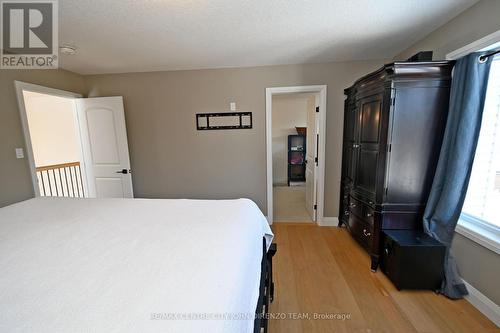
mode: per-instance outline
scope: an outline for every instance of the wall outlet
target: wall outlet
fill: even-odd
[[[24,157],[24,153],[23,148],[16,148],[15,151],[17,160],[18,159],[23,159]]]
[[[236,103],[234,102],[230,102],[230,111],[236,111]]]

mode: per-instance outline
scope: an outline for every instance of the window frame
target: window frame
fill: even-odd
[[[469,214],[462,212],[456,227],[455,231],[463,236],[468,238],[481,245],[498,254],[500,254],[500,228],[494,225]]]
[[[465,237],[481,245],[498,254],[500,254],[500,228],[488,222],[462,211],[458,222],[455,231]],[[455,60],[473,52],[492,50],[500,47],[500,30],[493,33],[456,50],[447,54],[446,57],[447,60]]]

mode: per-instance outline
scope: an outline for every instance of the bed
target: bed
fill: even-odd
[[[0,332],[239,332],[260,331],[259,319],[253,315],[270,299],[262,294],[271,285],[266,274],[266,251],[271,245],[273,235],[265,218],[255,204],[249,199],[225,200],[105,199],[35,198],[0,209]]]

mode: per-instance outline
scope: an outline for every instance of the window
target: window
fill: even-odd
[[[473,224],[487,230],[497,237],[500,235],[500,58],[498,55],[493,61],[490,73],[480,134],[466,197],[462,211],[461,224]]]

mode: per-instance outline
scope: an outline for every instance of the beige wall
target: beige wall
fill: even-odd
[[[288,173],[288,135],[292,135],[297,134],[295,127],[307,127],[307,111],[309,100],[314,99],[314,95],[294,94],[288,95],[277,95],[273,96],[272,122],[273,176],[273,184],[280,185],[287,184]]]
[[[17,80],[80,93],[84,93],[85,89],[84,80],[82,76],[63,70],[0,70],[0,207],[16,202],[30,198],[34,195],[31,180],[28,161],[27,159],[16,159],[14,149],[17,147],[25,148],[25,145],[18,108],[16,94],[14,85],[14,81]]]
[[[500,290],[499,286],[500,274],[500,255],[461,235],[456,232],[452,245],[452,251],[456,259],[460,275],[469,283],[489,298],[498,305],[500,304]]]
[[[404,59],[421,50],[434,50],[434,59],[444,59],[447,54],[479,39],[500,29],[500,0],[482,0],[408,49],[399,54],[395,59]],[[457,233],[452,244],[452,251],[455,255],[460,274],[464,279],[497,304],[500,304],[500,291],[498,284],[500,273],[500,256],[492,251]]]
[[[379,67],[384,61],[355,62],[205,70],[121,74],[86,76],[86,82],[89,96],[102,96],[123,95],[124,99],[135,195],[139,197],[194,198],[223,198],[248,197],[254,200],[265,213],[266,210],[265,99],[265,87],[325,84],[328,86],[326,180],[325,195],[325,216],[338,216],[338,204],[340,175],[344,88],[352,84],[355,79]],[[195,131],[195,113],[228,111],[231,101],[236,102],[239,110],[253,112],[253,130]]]
[[[14,153],[15,147],[24,147],[24,142],[13,81],[18,80],[95,96],[123,95],[124,99],[135,192],[137,197],[202,198],[222,198],[249,197],[256,201],[262,210],[266,211],[265,170],[265,87],[328,84],[327,141],[325,203],[325,216],[338,216],[338,190],[340,179],[340,154],[343,114],[343,89],[352,84],[355,79],[379,67],[384,61],[355,62],[226,69],[82,76],[62,70],[54,71],[0,71],[0,97],[2,101],[0,116],[0,182],[2,189],[9,189],[0,191],[0,206],[31,198],[33,194],[27,159],[17,160]],[[229,101],[236,101],[240,111],[253,111],[254,128],[250,130],[208,131],[196,131],[194,125],[195,113],[228,111]]]
[[[403,51],[394,58],[398,60],[406,59],[419,51],[428,50],[434,51],[434,60],[445,59],[447,54],[468,44],[496,31],[500,30],[500,1],[496,0],[482,0],[430,34],[406,50]]]
[[[25,105],[27,116],[35,163],[37,167],[42,166],[81,161],[81,146],[79,138],[79,132],[76,126],[77,122],[75,104],[73,99],[59,97],[30,92],[24,92]]]

